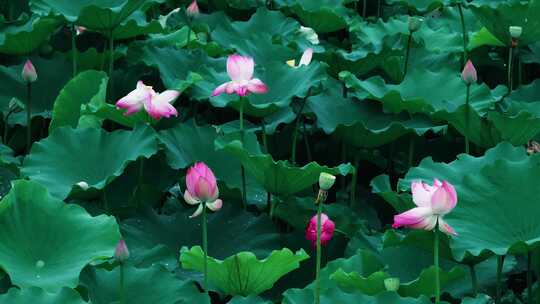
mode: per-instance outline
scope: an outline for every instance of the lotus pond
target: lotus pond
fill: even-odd
[[[0,0],[0,304],[340,304],[351,303],[374,304],[540,304],[540,53],[540,0]]]

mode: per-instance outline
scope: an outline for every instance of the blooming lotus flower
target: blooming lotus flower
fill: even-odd
[[[250,92],[261,94],[267,92],[268,90],[267,86],[259,79],[253,78],[254,66],[254,62],[252,58],[235,54],[228,57],[227,62],[227,72],[232,81],[224,83],[219,86],[212,92],[212,96],[216,96],[224,93],[231,94],[235,93],[240,96],[245,96]]]
[[[119,241],[115,249],[115,255],[114,255],[116,260],[122,263],[126,261],[129,257],[130,256],[129,251],[124,240],[123,239]]]
[[[335,228],[335,224],[329,218],[326,214],[322,213],[321,216],[321,245],[326,245],[332,238]],[[305,236],[307,240],[311,241],[313,247],[317,246],[316,245],[317,239],[317,215],[314,215],[310,220],[306,229]]]
[[[25,63],[23,67],[22,74],[22,78],[25,82],[30,83],[35,82],[37,79],[37,73],[35,68],[31,61],[28,59]]]
[[[472,84],[477,82],[477,73],[475,68],[471,61],[472,60],[468,60],[461,74],[461,76],[464,82],[468,85]]]
[[[199,205],[195,212],[189,217],[192,218],[201,214],[203,210],[203,204],[212,211],[218,211],[222,206],[222,200],[218,199],[219,193],[219,188],[218,190],[216,179],[211,169],[206,166],[203,162],[198,162],[187,170],[186,183],[187,188],[184,194],[184,198],[187,203],[191,205]]]
[[[413,201],[417,207],[395,216],[392,227],[396,228],[404,226],[416,229],[433,230],[437,224],[440,231],[448,234],[457,235],[453,228],[448,225],[443,219],[443,216],[453,210],[457,203],[457,195],[453,186],[446,181],[441,182],[435,178],[433,186],[420,182],[413,182],[411,186]]]
[[[187,15],[191,17],[195,17],[196,16],[200,13],[198,5],[196,0],[193,0],[193,1],[188,7],[186,10]]]
[[[287,61],[287,64],[292,67],[297,68],[303,65],[307,66],[308,65],[309,65],[312,59],[313,53],[313,49],[311,48],[307,48],[303,53],[298,66],[295,65],[295,61],[294,59]]]
[[[118,100],[116,104],[116,108],[128,110],[123,114],[127,116],[137,112],[144,108],[152,118],[157,119],[164,117],[177,116],[178,114],[175,108],[170,103],[178,97],[180,93],[174,90],[167,90],[159,94],[156,93],[151,86],[146,86],[142,81],[138,81],[137,84],[136,89],[132,91],[127,95]]]

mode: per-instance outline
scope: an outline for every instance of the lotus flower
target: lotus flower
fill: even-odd
[[[219,193],[215,176],[211,169],[207,167],[207,165],[202,162],[198,162],[187,170],[186,183],[187,188],[184,194],[184,198],[187,203],[191,205],[199,205],[195,212],[189,218],[193,218],[201,214],[203,210],[203,204],[212,211],[218,211],[222,206],[222,200],[218,199]]]
[[[416,229],[433,230],[437,225],[439,230],[447,234],[457,235],[453,228],[448,225],[443,219],[443,216],[453,210],[457,203],[457,195],[453,186],[446,181],[441,182],[435,178],[433,186],[421,182],[413,182],[411,186],[412,191],[413,201],[417,207],[395,216],[392,227],[396,228],[404,226]]]
[[[303,65],[307,66],[308,65],[309,65],[312,59],[313,53],[313,49],[311,48],[307,48],[303,53],[298,66],[295,65],[295,61],[294,59],[287,61],[287,64],[292,67],[297,68]]]
[[[321,216],[321,245],[326,245],[332,238],[335,228],[335,224],[329,218],[326,214],[322,213]],[[311,241],[313,247],[317,246],[316,245],[317,239],[317,215],[314,215],[310,220],[306,229],[305,236],[307,240]]]
[[[216,96],[224,93],[231,94],[235,93],[240,96],[245,96],[250,92],[259,94],[266,93],[268,90],[267,86],[259,79],[253,78],[254,66],[254,62],[252,58],[235,54],[228,57],[227,62],[227,72],[231,80],[231,81],[224,83],[219,86],[212,92],[212,96]]]
[[[197,16],[200,13],[198,5],[196,0],[192,0],[194,1],[187,7],[186,12],[188,16],[193,17]]]
[[[167,90],[159,94],[156,93],[151,86],[146,86],[142,81],[138,81],[137,84],[136,89],[132,91],[127,95],[117,101],[116,106],[115,107],[128,110],[123,114],[127,116],[137,112],[144,108],[152,118],[157,119],[164,117],[177,116],[178,114],[175,108],[170,103],[176,99],[179,95],[179,92],[174,90]]]
[[[115,249],[115,255],[114,255],[116,260],[122,263],[122,262],[126,261],[129,257],[129,251],[124,240],[123,239],[119,241]]]
[[[461,74],[463,81],[468,85],[472,84],[477,82],[477,74],[476,70],[474,66],[470,60],[468,60]]]
[[[83,34],[87,29],[86,27],[80,26],[75,26],[76,34],[77,36]]]
[[[23,67],[22,74],[22,78],[25,82],[30,83],[35,82],[37,79],[37,74],[36,70],[34,66],[30,60],[27,60],[24,65]]]

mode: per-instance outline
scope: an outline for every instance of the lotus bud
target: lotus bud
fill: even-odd
[[[334,185],[336,178],[335,176],[325,172],[321,172],[319,178],[319,186],[321,190],[327,191]]]
[[[322,213],[321,216],[321,245],[326,245],[332,238],[335,229],[335,225],[333,221],[329,219],[329,218],[326,214]],[[306,229],[305,238],[311,242],[313,247],[317,246],[316,245],[317,239],[317,215],[314,215],[310,220]]]
[[[35,82],[37,79],[37,74],[36,70],[34,66],[30,60],[29,61],[28,59],[24,65],[22,72],[22,78],[25,82],[30,83]]]
[[[81,181],[76,184],[76,185],[80,187],[81,189],[85,191],[89,189],[89,187],[88,183],[84,181]]]
[[[472,84],[477,82],[477,74],[476,70],[474,66],[470,60],[468,60],[461,74],[463,81],[468,85]]]
[[[121,263],[125,262],[129,257],[130,256],[129,251],[125,242],[122,238],[118,243],[116,247],[114,256],[117,261]]]
[[[190,17],[196,17],[200,13],[198,5],[196,0],[193,0],[193,1],[188,7],[186,10],[187,15]]]
[[[509,32],[512,38],[517,39],[519,39],[522,33],[522,27],[518,26],[510,26],[509,28]]]
[[[395,277],[391,278],[388,278],[384,280],[384,285],[386,290],[389,291],[394,291],[394,292],[398,290],[400,286],[400,279]]]
[[[416,31],[421,27],[423,19],[418,17],[412,16],[414,17],[409,16],[408,21],[408,26],[409,30],[411,33]]]
[[[309,27],[300,26],[299,32],[311,43],[315,45],[319,44],[319,41],[317,33],[311,28]]]

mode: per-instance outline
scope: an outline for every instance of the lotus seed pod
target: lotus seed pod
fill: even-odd
[[[323,172],[322,172],[319,177],[319,186],[321,190],[327,191],[334,185],[336,178],[336,177],[330,174]]]
[[[418,30],[421,26],[423,20],[421,18],[417,17],[409,17],[408,22],[409,31],[412,32],[414,32]]]
[[[511,37],[515,39],[519,39],[522,33],[522,27],[518,26],[511,26],[510,25],[509,30]]]
[[[388,278],[384,280],[384,285],[387,291],[396,291],[399,289],[400,285],[400,280],[401,279],[393,277],[395,278]]]

